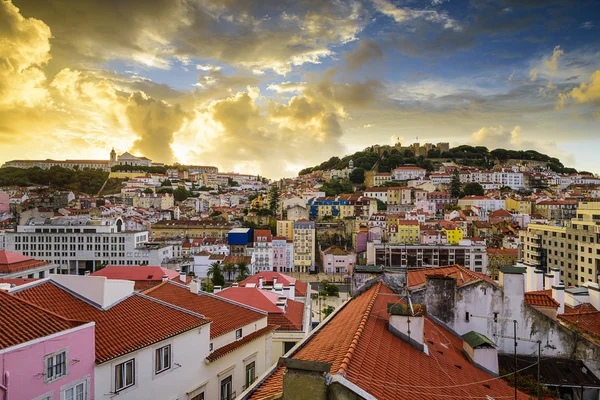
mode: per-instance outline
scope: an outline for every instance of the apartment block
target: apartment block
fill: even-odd
[[[294,263],[296,272],[301,272],[305,273],[314,270],[315,266],[315,252],[316,230],[314,221],[303,220],[295,221],[293,226],[294,230],[293,236],[294,246]]]

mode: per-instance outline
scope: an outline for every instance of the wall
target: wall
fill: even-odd
[[[524,303],[523,298],[524,275],[505,274],[504,280],[507,290],[485,281],[464,285],[453,290],[448,284],[436,285],[433,279],[428,280],[426,294],[427,312],[435,317],[458,335],[462,335],[472,330],[476,331],[486,336],[497,344],[499,352],[510,353],[514,352],[513,329],[513,320],[517,320],[517,337],[526,339],[529,341],[518,341],[517,350],[519,354],[537,354],[537,343],[531,341],[542,340],[542,355],[582,359],[598,376],[600,372],[600,348],[572,331],[564,327],[543,313]],[[440,301],[440,297],[449,296],[440,292],[444,290],[454,291],[454,301]],[[498,322],[493,322],[494,312],[498,313]],[[466,312],[469,312],[469,321],[466,320]]]
[[[94,400],[94,380],[95,338],[94,324],[90,323],[82,326],[39,341],[33,341],[29,344],[0,354],[0,369],[3,377],[5,372],[10,372],[9,385],[9,400],[30,400],[38,396],[52,393],[53,399],[60,399],[60,389],[65,385],[81,379],[89,378],[89,384],[88,389],[91,393],[90,400]],[[44,356],[67,348],[67,375],[45,385],[43,375],[45,371]]]

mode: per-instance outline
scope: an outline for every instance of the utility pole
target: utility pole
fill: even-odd
[[[540,371],[541,351],[541,340],[539,340],[537,341],[538,345],[538,356],[537,375],[537,396],[538,400],[542,399],[541,398],[540,391]]]
[[[515,364],[514,375],[514,396],[515,400],[517,400],[517,373],[518,369],[517,356],[517,320],[513,320],[514,326],[514,360]]]

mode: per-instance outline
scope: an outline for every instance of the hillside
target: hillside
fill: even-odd
[[[42,169],[37,167],[25,169],[10,167],[0,168],[0,186],[22,186],[45,185],[61,190],[70,190],[77,193],[96,194],[100,189],[108,177],[109,173],[98,169],[85,169],[79,170],[55,166],[48,169]]]
[[[460,165],[475,166],[490,168],[497,163],[511,159],[527,161],[534,161],[547,163],[548,167],[557,172],[566,173],[574,173],[578,171],[573,168],[568,168],[563,165],[560,160],[538,152],[534,150],[513,150],[497,149],[490,151],[484,146],[470,146],[464,145],[450,149],[446,152],[441,153],[437,150],[431,150],[426,157],[422,156],[416,157],[409,150],[401,152],[393,148],[386,149],[378,153],[371,148],[341,158],[333,157],[317,166],[306,168],[300,171],[299,175],[303,175],[317,171],[337,170],[347,168],[351,159],[355,168],[361,168],[368,172],[379,161],[376,169],[380,172],[388,172],[401,165],[416,165],[432,172],[435,168],[435,164],[444,161],[453,161]]]

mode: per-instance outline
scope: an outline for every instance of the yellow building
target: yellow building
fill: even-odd
[[[459,240],[463,239],[463,232],[458,226],[450,224],[447,225],[440,230],[445,233],[447,238],[447,242],[450,244],[455,244],[453,245],[459,244]]]
[[[520,214],[532,214],[532,204],[530,200],[521,199],[521,200],[509,197],[505,199],[506,210],[514,211]]]
[[[276,236],[284,237],[287,239],[293,239],[293,221],[289,220],[278,220],[276,224],[276,230],[277,234]]]
[[[251,208],[256,209],[260,209],[265,208],[266,204],[267,206],[267,202],[266,200],[262,195],[258,195],[251,203]]]
[[[388,239],[389,243],[401,243],[418,244],[420,241],[420,226],[418,221],[392,218],[392,223],[388,222],[387,225]]]
[[[390,182],[392,178],[392,174],[388,172],[384,172],[367,171],[365,174],[365,187],[376,187],[384,185],[386,182]]]
[[[165,210],[170,208],[174,206],[174,199],[173,195],[167,193],[161,194],[155,194],[136,193],[133,197],[133,207],[140,208],[145,208],[149,209],[152,208],[156,209]]]
[[[389,187],[387,193],[387,205],[400,205],[411,204],[411,188],[407,187]]]
[[[314,222],[303,219],[293,222],[293,233],[294,255],[294,264],[296,272],[306,273],[314,270],[315,264],[316,227]]]

